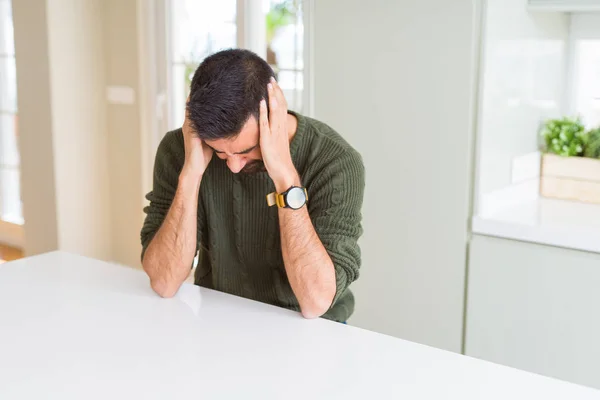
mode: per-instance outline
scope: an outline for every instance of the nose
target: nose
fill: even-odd
[[[237,156],[230,156],[229,158],[228,156],[227,164],[229,168],[232,172],[236,174],[240,172],[244,167],[246,165],[247,161],[241,157]]]

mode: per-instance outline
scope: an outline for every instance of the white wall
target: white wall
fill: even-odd
[[[24,0],[12,2],[13,10],[19,117],[19,148],[21,159],[21,171],[23,211],[26,223],[25,238],[25,254],[38,254],[58,248],[58,225],[56,211],[57,204],[56,197],[54,162],[51,100],[50,81],[50,63],[48,51],[46,2],[42,0]]]
[[[25,254],[30,255],[60,249],[102,259],[111,259],[110,214],[108,199],[108,185],[105,118],[105,105],[103,96],[104,74],[101,16],[102,0],[59,0],[53,1],[25,0],[13,3],[19,111],[19,146],[22,163],[22,198],[24,206]]]
[[[360,278],[353,286],[357,300],[357,310],[350,324],[447,349],[460,352],[461,346],[469,196],[471,145],[476,52],[475,40],[478,36],[476,1],[419,0],[385,1],[331,0],[315,2],[314,60],[316,117],[332,125],[362,153],[366,167],[367,181],[364,209],[363,265]]]
[[[466,354],[475,357],[533,372],[581,384],[600,388],[600,317],[598,311],[600,303],[600,255],[596,254],[475,235],[471,244],[470,257],[466,341]]]
[[[140,266],[141,245],[140,240],[140,231],[143,221],[142,205],[144,198],[142,167],[142,135],[150,135],[150,132],[142,132],[140,125],[140,71],[138,59],[139,44],[138,29],[138,8],[136,0],[104,0],[105,13],[104,26],[106,61],[106,86],[125,86],[133,89],[136,98],[133,104],[108,104],[107,109],[107,119],[110,165],[110,195],[113,250],[112,256],[115,261],[130,266]]]
[[[111,259],[110,214],[106,125],[106,111],[104,85],[104,63],[102,13],[102,0],[57,0],[48,2],[47,16],[48,26],[48,48],[49,52],[53,143],[57,207],[58,241],[60,249],[101,259]]]
[[[22,163],[22,179],[25,226],[25,253],[31,255],[58,249],[133,266],[139,266],[140,245],[139,232],[143,219],[142,206],[143,202],[140,112],[137,99],[131,104],[106,104],[106,87],[110,85],[128,86],[138,93],[140,80],[138,58],[138,2],[134,0],[24,0],[13,2],[19,110],[19,141]]]
[[[566,106],[566,87],[567,47],[569,28],[569,15],[558,13],[533,13],[527,11],[527,0],[487,0],[484,21],[482,66],[478,136],[479,155],[477,184],[479,193],[487,193],[504,188],[512,183],[511,176],[513,158],[538,150],[540,125],[543,120],[561,115]]]

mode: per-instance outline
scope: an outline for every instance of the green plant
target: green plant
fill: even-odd
[[[579,118],[570,118],[566,117],[562,119],[555,119],[547,121],[544,125],[541,134],[545,142],[545,151],[562,156],[582,156],[587,144],[588,136],[582,123]]]
[[[595,158],[600,158],[600,127],[588,132],[588,141],[584,153],[584,157]]]
[[[186,61],[185,64],[185,69],[184,74],[186,93],[189,91],[191,84],[192,79],[195,72],[199,65],[199,62],[190,61]]]
[[[298,8],[295,0],[284,0],[273,5],[272,6],[266,16],[266,40],[268,45],[270,45],[277,32],[278,29],[284,26],[291,24],[295,21],[298,10]]]

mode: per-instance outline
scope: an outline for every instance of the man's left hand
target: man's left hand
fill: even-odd
[[[275,185],[277,192],[281,193],[287,190],[292,186],[300,185],[298,174],[293,164],[290,152],[290,141],[288,129],[287,103],[284,96],[283,92],[273,77],[268,87],[270,115],[268,115],[266,101],[262,100],[260,104],[260,144],[263,160],[268,173]]]

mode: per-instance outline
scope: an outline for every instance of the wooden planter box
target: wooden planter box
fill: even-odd
[[[551,154],[543,154],[542,159],[540,186],[540,194],[544,197],[600,204],[600,160],[596,159],[580,157],[564,157]]]

